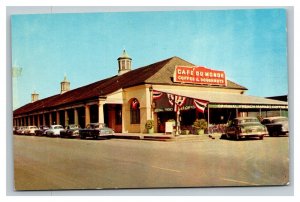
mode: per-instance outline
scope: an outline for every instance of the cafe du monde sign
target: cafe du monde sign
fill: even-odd
[[[185,83],[202,84],[211,85],[226,86],[227,84],[226,76],[224,71],[221,71],[209,69],[201,66],[194,66],[190,67],[186,66],[176,66],[175,69],[173,77],[174,78],[174,82]]]

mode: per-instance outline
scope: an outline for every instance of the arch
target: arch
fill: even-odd
[[[140,124],[140,103],[138,99],[136,98],[132,98],[129,100],[130,110],[130,123],[133,124]]]

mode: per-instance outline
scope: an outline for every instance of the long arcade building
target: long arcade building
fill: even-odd
[[[89,123],[96,122],[105,123],[117,132],[128,133],[135,132],[140,133],[145,132],[145,124],[147,120],[154,120],[154,132],[164,132],[164,123],[170,119],[176,119],[176,107],[180,109],[180,120],[182,126],[192,125],[193,121],[197,118],[204,118],[210,123],[216,124],[225,123],[229,120],[239,116],[260,116],[264,117],[274,115],[287,115],[288,106],[287,102],[253,96],[245,95],[246,88],[231,81],[226,79],[226,74],[222,71],[213,70],[202,67],[198,67],[178,57],[174,57],[146,66],[131,71],[131,66],[132,60],[124,50],[122,54],[118,59],[118,75],[83,86],[74,90],[70,90],[70,83],[65,77],[61,84],[61,90],[60,94],[39,100],[37,92],[32,94],[32,102],[13,111],[13,122],[14,126],[62,124],[64,126],[71,124],[77,124],[83,127]]]

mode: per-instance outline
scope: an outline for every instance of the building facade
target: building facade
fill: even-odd
[[[70,83],[65,76],[61,84],[61,91],[59,94],[39,100],[37,92],[32,95],[32,102],[25,105],[13,111],[13,122],[14,126],[19,126],[34,125],[38,126],[43,125],[60,124],[64,126],[71,124],[77,124],[83,127],[89,123],[95,122],[106,123],[108,127],[112,128],[118,133],[141,133],[146,132],[145,126],[146,120],[154,120],[155,132],[164,132],[164,122],[170,119],[176,119],[176,113],[173,106],[165,107],[157,105],[153,98],[153,92],[159,92],[184,98],[204,100],[207,104],[203,112],[192,106],[181,107],[180,118],[181,125],[191,125],[196,118],[204,118],[210,123],[216,124],[221,123],[225,123],[229,120],[239,116],[268,116],[268,111],[280,115],[287,114],[288,106],[287,102],[246,95],[247,88],[244,87],[222,77],[222,72],[218,71],[211,72],[211,76],[216,79],[206,79],[204,83],[195,82],[192,77],[193,72],[183,72],[178,70],[178,67],[195,67],[195,65],[178,57],[174,57],[132,70],[131,66],[132,60],[125,50],[118,59],[118,75],[75,89],[70,90]],[[176,71],[183,73],[188,81],[178,81]]]

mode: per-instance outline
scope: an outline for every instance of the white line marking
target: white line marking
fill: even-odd
[[[152,166],[153,168],[162,169],[160,170],[165,170],[169,171],[176,172],[180,173],[182,171],[172,169],[164,168],[160,167]]]
[[[257,184],[243,181],[230,179],[223,178],[223,180],[227,181],[236,182],[249,185],[255,185],[256,186],[261,184]]]

